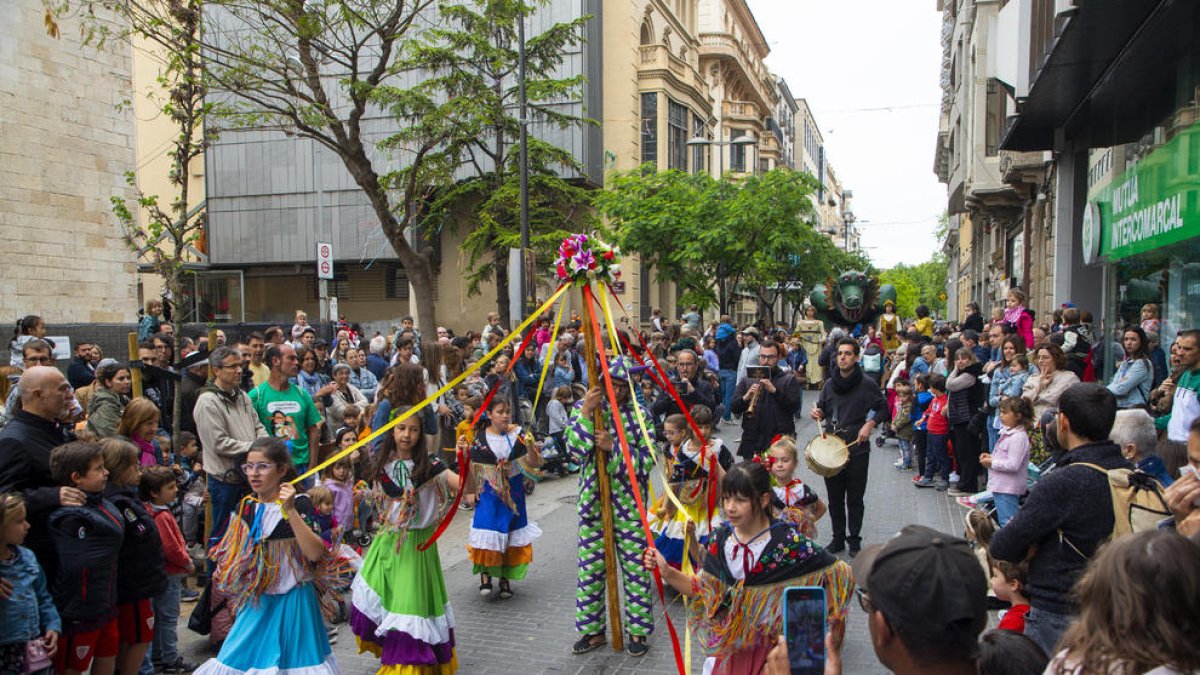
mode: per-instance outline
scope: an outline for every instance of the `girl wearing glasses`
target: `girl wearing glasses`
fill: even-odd
[[[449,675],[457,671],[453,614],[450,607],[437,545],[430,545],[423,550],[460,485],[460,477],[428,453],[419,415],[400,420],[385,436],[371,463],[369,475],[372,481],[371,496],[379,528],[352,585],[351,627],[358,641],[360,651],[370,651],[381,658],[381,672],[430,673]],[[413,406],[399,406],[394,413],[401,416]]]
[[[292,482],[297,474],[283,439],[263,436],[252,444],[242,468],[253,494],[243,499],[213,554],[216,565],[212,583],[233,604],[237,617],[216,658],[210,660],[194,672],[200,675],[227,675],[250,672],[302,672],[308,675],[340,673],[322,619],[322,612],[332,618],[335,599],[331,590],[337,571],[315,525],[315,508],[306,494],[298,494]]]

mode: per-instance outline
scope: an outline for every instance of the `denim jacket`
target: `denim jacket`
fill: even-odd
[[[18,546],[14,557],[6,561],[0,561],[0,577],[11,582],[13,589],[12,595],[6,600],[0,600],[0,645],[26,642],[44,634],[50,629],[62,633],[62,623],[49,591],[44,574],[31,550]]]

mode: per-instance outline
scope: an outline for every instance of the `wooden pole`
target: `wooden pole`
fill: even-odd
[[[131,368],[132,388],[132,397],[137,398],[143,396],[143,378],[141,368]],[[139,360],[139,353],[138,332],[129,332],[127,336],[128,342],[129,359],[132,362]]]
[[[615,652],[623,652],[623,637],[621,607],[618,589],[616,548],[610,481],[607,469],[608,453],[596,446],[595,451],[595,460],[604,532],[606,593],[612,647]],[[588,371],[588,379],[590,387],[601,386],[603,376],[599,372],[597,365],[596,335],[591,321],[587,319],[590,308],[585,294],[583,298],[584,312],[585,357]],[[598,409],[594,414],[593,422],[597,435],[604,426],[602,410]],[[613,411],[614,424],[619,423],[616,412]]]

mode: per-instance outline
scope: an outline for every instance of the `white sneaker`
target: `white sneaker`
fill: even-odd
[[[953,483],[957,483],[959,480],[959,475],[955,472],[951,472],[949,478],[949,482]]]

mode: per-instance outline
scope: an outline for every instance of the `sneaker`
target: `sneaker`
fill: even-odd
[[[977,506],[974,502],[973,498],[969,496],[959,496],[956,501],[959,505],[965,508],[969,509],[973,509]],[[951,490],[949,494],[954,493]]]
[[[198,600],[201,594],[199,591],[186,587],[181,590],[181,602],[194,602]]]
[[[913,481],[914,486],[918,488],[926,488],[935,487],[935,483],[932,479],[924,477],[916,477]]]
[[[906,468],[902,459],[900,459],[893,463],[893,467],[898,470],[905,470]]]
[[[948,489],[948,495],[955,498],[968,497],[974,494],[974,493],[961,490],[956,486],[955,487]]]
[[[475,505],[467,502],[464,500],[460,502],[459,509],[466,511],[474,511]]]
[[[949,482],[944,479],[937,478],[933,482],[933,486],[937,492],[946,492],[949,488]]]
[[[951,472],[949,476],[949,482],[957,484],[960,478],[958,472]]]
[[[195,670],[198,666],[186,661],[181,656],[172,665],[163,665],[159,667],[158,672],[166,674],[177,674],[190,673]]]

